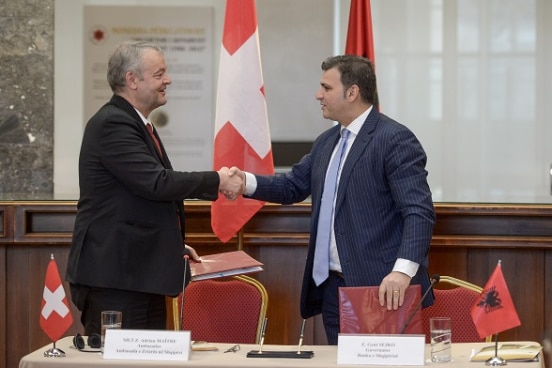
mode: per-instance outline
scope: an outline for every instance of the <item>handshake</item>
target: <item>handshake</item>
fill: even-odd
[[[245,192],[246,186],[246,180],[245,173],[237,167],[231,167],[230,169],[226,167],[223,167],[217,171],[219,175],[220,181],[219,188],[219,192],[223,194],[227,199],[231,200],[235,200],[241,195]]]

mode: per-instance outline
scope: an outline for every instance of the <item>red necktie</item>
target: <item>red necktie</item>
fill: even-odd
[[[155,135],[153,131],[153,127],[151,123],[147,122],[146,127],[150,135],[154,142],[160,156],[163,157],[163,155],[161,150],[161,146],[159,141]],[[177,210],[177,222],[180,229],[181,227],[181,220],[180,215],[181,217],[180,211]]]
[[[153,127],[151,123],[147,123],[146,126],[147,129],[154,142],[158,152],[161,157],[163,156],[160,143],[153,131]]]

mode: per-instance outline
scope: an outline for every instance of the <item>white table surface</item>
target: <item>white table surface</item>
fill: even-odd
[[[107,367],[189,367],[193,368],[198,367],[226,368],[239,367],[243,368],[252,367],[261,367],[306,368],[311,367],[324,368],[347,367],[359,367],[359,365],[337,365],[337,346],[321,345],[303,346],[302,350],[315,352],[311,359],[263,358],[247,358],[247,352],[260,349],[258,345],[241,345],[240,350],[234,353],[225,353],[223,352],[234,344],[215,344],[219,351],[191,351],[189,361],[155,361],[133,360],[111,360],[103,359],[101,353],[88,353],[82,352],[73,347],[71,335],[57,342],[56,346],[66,353],[66,357],[45,357],[44,352],[53,346],[51,344],[43,347],[23,357],[20,362],[19,368],[33,368],[76,367],[80,368]],[[425,356],[425,366],[454,368],[479,367],[486,367],[484,362],[469,362],[472,353],[493,343],[457,343],[452,345],[452,361],[447,363],[433,363],[429,361],[429,345],[426,345]],[[542,353],[538,362],[510,362],[506,367],[517,368],[545,368]],[[263,345],[263,351],[296,351],[298,346],[288,345],[268,345]],[[371,364],[370,367],[380,367]]]

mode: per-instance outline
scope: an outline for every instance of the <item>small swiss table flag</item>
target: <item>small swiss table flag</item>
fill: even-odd
[[[52,254],[46,273],[41,312],[40,317],[40,325],[42,329],[54,343],[61,338],[66,331],[70,328],[73,322],[73,318],[70,310],[69,305],[61,280],[56,262]]]

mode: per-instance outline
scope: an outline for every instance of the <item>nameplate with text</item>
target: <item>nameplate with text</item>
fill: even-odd
[[[105,339],[103,359],[152,360],[188,361],[189,357],[191,342],[191,336],[190,331],[150,330],[107,329]]]
[[[337,364],[387,365],[420,366],[424,366],[425,342],[425,335],[383,335],[361,334],[339,334],[338,339],[337,360]]]

